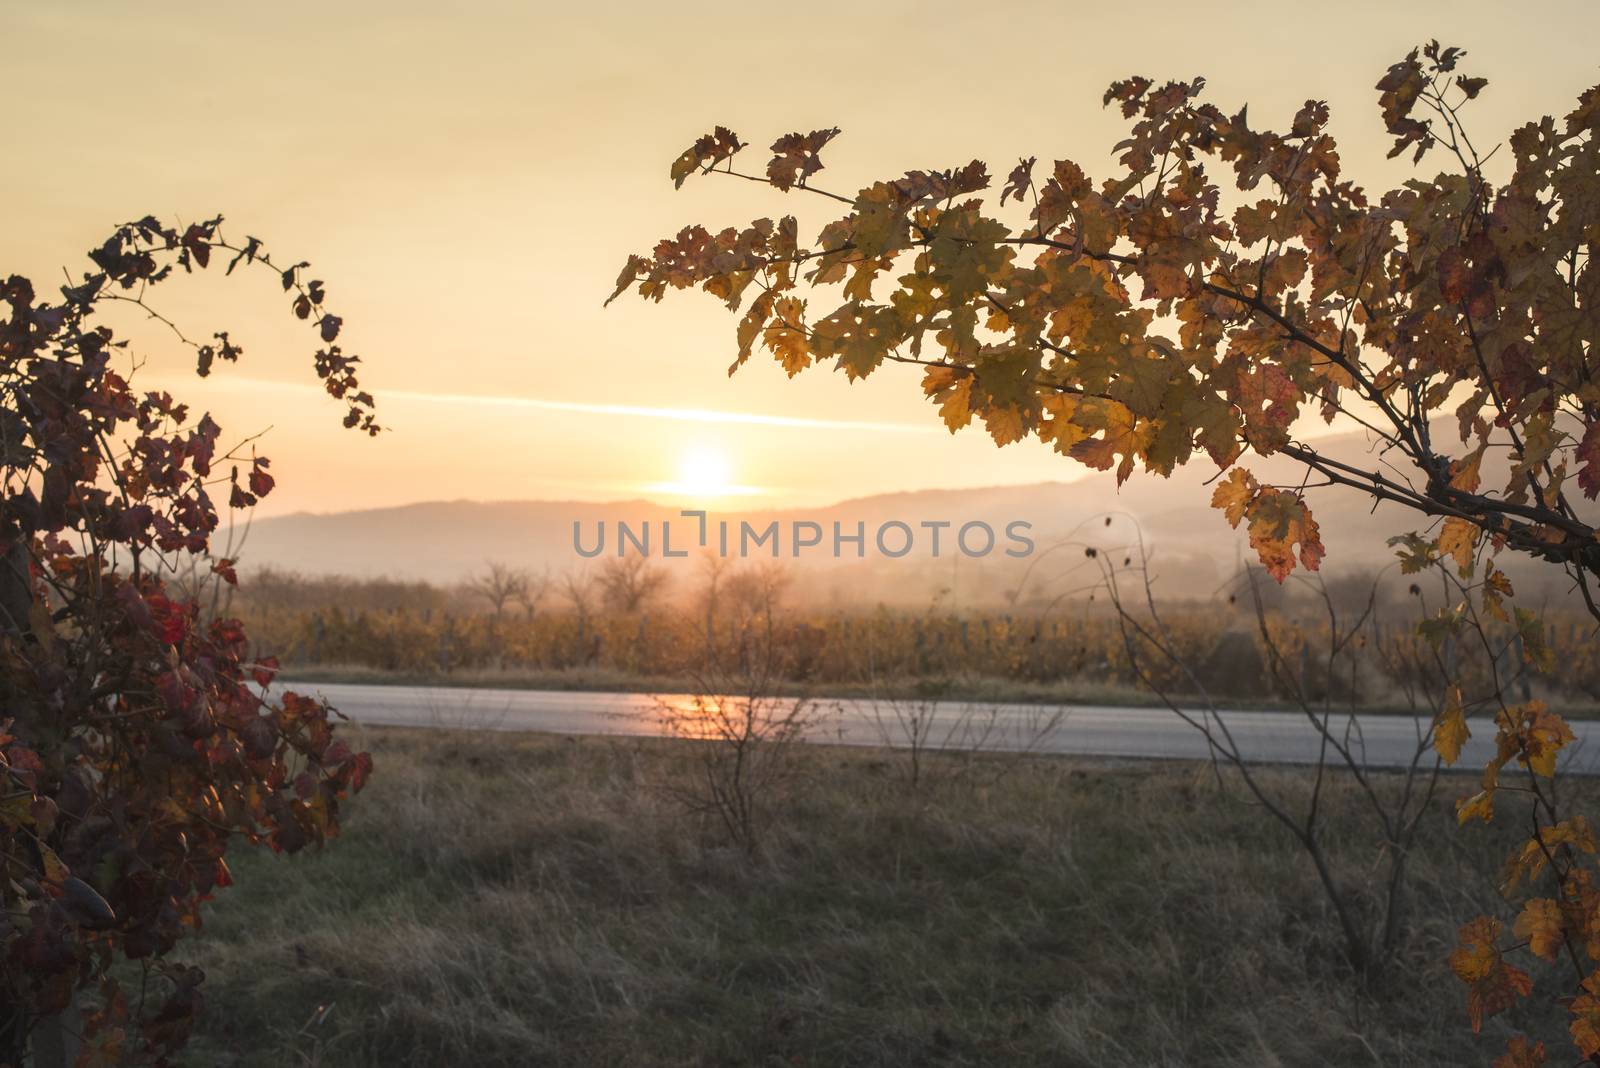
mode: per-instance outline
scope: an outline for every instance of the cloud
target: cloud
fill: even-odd
[[[944,433],[943,428],[934,422],[924,424],[825,419],[710,409],[664,407],[570,401],[531,397],[427,392],[406,390],[374,389],[380,412],[386,399],[459,407],[470,406],[524,409],[600,415],[617,415],[705,424],[734,424],[806,429],[847,430],[881,433],[912,434]],[[211,387],[284,390],[324,395],[322,388],[313,384],[224,375],[211,379]],[[167,388],[177,384],[175,380],[161,379],[158,384]],[[186,388],[192,388],[193,379],[185,379]]]

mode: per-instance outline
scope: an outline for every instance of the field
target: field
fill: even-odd
[[[729,846],[715,824],[688,813],[675,797],[702,769],[692,742],[369,730],[378,775],[352,807],[345,837],[325,854],[288,857],[240,850],[236,886],[220,893],[186,956],[208,972],[207,1004],[191,1063],[229,1065],[1429,1065],[1488,1064],[1501,1044],[1467,1031],[1461,989],[1445,967],[1457,923],[1496,902],[1490,878],[1508,844],[1503,832],[1457,830],[1449,808],[1463,781],[1447,781],[1412,859],[1413,888],[1435,918],[1410,923],[1390,966],[1369,980],[1352,975],[1313,872],[1290,838],[1205,765],[1084,763],[1069,759],[941,758],[910,786],[902,753],[807,746],[795,751],[799,771],[753,855]],[[1377,865],[1358,793],[1337,779],[1323,792],[1335,860],[1365,898]],[[1266,772],[1275,787],[1304,791],[1303,772]]]
[[[782,649],[771,686],[814,696],[959,699],[983,702],[1151,704],[1151,685],[1192,702],[1204,691],[1234,707],[1286,707],[1302,696],[1374,712],[1411,711],[1431,716],[1441,664],[1468,693],[1490,694],[1499,683],[1516,698],[1538,697],[1568,715],[1591,716],[1600,700],[1600,638],[1583,618],[1557,614],[1529,629],[1488,620],[1489,654],[1470,640],[1432,645],[1417,634],[1425,599],[1345,582],[1317,592],[1269,585],[1258,607],[1253,597],[1162,606],[1162,620],[1173,656],[1130,646],[1111,606],[1079,600],[1057,610],[961,611],[859,606],[849,611],[787,604],[792,575],[746,566],[733,570],[718,598],[701,589],[634,602],[607,596],[605,569],[583,586],[570,573],[562,586],[521,573],[539,592],[495,611],[480,590],[387,579],[317,578],[263,568],[239,592],[200,588],[217,613],[241,617],[260,650],[277,656],[291,679],[310,681],[693,693],[708,663],[742,664],[753,641]],[[1330,658],[1330,608],[1342,632],[1357,632]],[[640,583],[664,576],[646,563],[627,573]]]

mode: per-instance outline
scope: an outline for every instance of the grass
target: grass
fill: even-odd
[[[1487,1065],[1502,1043],[1467,1031],[1461,990],[1444,966],[1458,923],[1494,902],[1488,878],[1507,844],[1495,831],[1457,831],[1444,793],[1412,869],[1420,907],[1389,973],[1365,984],[1350,974],[1311,869],[1285,835],[1206,768],[1179,764],[1090,764],[1065,758],[984,758],[909,790],[895,753],[803,746],[804,778],[768,830],[759,858],[730,849],[668,799],[664,784],[685,783],[699,765],[689,742],[383,730],[365,732],[379,773],[351,808],[345,837],[319,855],[244,854],[186,957],[206,968],[208,1008],[189,1058],[194,1065],[739,1065]],[[1356,793],[1337,781],[1325,797],[1337,859],[1356,884],[1378,869]],[[1265,772],[1278,788],[1304,790],[1303,772]]]

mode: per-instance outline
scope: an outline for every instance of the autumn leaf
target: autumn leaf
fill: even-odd
[[[1077,398],[1067,394],[1048,394],[1040,399],[1041,419],[1036,431],[1040,440],[1050,444],[1057,453],[1070,455],[1073,448],[1090,433],[1076,418],[1079,402]]]
[[[1241,468],[1233,468],[1217,486],[1211,498],[1211,506],[1222,510],[1231,527],[1237,528],[1259,490],[1259,484],[1250,472]]]
[[[1528,943],[1530,951],[1547,960],[1554,960],[1564,940],[1562,914],[1557,902],[1547,898],[1532,898],[1525,903],[1513,926],[1514,934]]]
[[[985,428],[996,445],[1006,445],[1020,440],[1026,436],[1030,422],[1029,414],[1016,405],[998,405],[990,404],[983,409],[983,419]]]
[[[671,166],[669,174],[676,188],[680,188],[687,177],[698,169],[708,169],[729,158],[743,147],[737,136],[725,127],[717,126],[712,133],[702,136],[689,148],[684,151]]]
[[[1591,1060],[1600,1054],[1600,996],[1600,981],[1593,973],[1581,982],[1581,993],[1573,999],[1569,1007],[1572,1018],[1569,1031],[1580,1053]]]
[[[1509,622],[1510,618],[1503,606],[1504,601],[1512,596],[1514,592],[1511,582],[1506,575],[1491,564],[1488,568],[1481,587],[1481,601],[1486,612],[1500,622]]]
[[[1475,1035],[1480,1031],[1484,1019],[1510,1008],[1519,997],[1526,997],[1532,990],[1532,981],[1528,973],[1505,962],[1496,943],[1504,925],[1490,917],[1480,917],[1460,927],[1458,935],[1459,946],[1450,956],[1451,969],[1461,981],[1468,985],[1467,1003],[1470,1024]]]
[[[1539,1068],[1545,1063],[1547,1056],[1543,1042],[1531,1040],[1525,1036],[1517,1035],[1509,1041],[1505,1052],[1493,1062],[1491,1068]]]
[[[1469,983],[1476,982],[1490,975],[1499,962],[1499,953],[1496,942],[1503,925],[1492,917],[1480,917],[1461,927],[1458,933],[1459,947],[1451,954],[1450,963],[1452,970],[1461,981]]]
[[[1294,546],[1299,545],[1299,560],[1309,570],[1318,570],[1324,553],[1317,524],[1308,508],[1297,494],[1263,487],[1247,508],[1246,516],[1249,524],[1249,540],[1268,572],[1281,583],[1295,568]]]
[[[258,457],[252,463],[252,468],[248,477],[250,492],[259,498],[266,495],[271,491],[275,484],[274,478],[265,470],[269,463],[265,457]]]
[[[1494,811],[1493,804],[1494,790],[1485,789],[1457,802],[1457,813],[1458,823],[1463,825],[1473,819],[1478,819],[1486,823],[1492,820]]]
[[[1148,427],[1141,425],[1136,416],[1123,405],[1112,402],[1099,406],[1093,410],[1095,423],[1103,430],[1099,437],[1084,438],[1071,448],[1070,455],[1092,467],[1106,470],[1116,465],[1116,478],[1120,485],[1132,473],[1134,462],[1145,446],[1149,437]]]
[[[1037,161],[1037,157],[1030,157],[1020,161],[1017,167],[1011,172],[1001,193],[1001,205],[1005,204],[1009,198],[1014,197],[1020,202],[1032,187],[1032,170]]]
[[[1444,709],[1440,712],[1435,724],[1434,746],[1446,765],[1454,765],[1459,757],[1463,746],[1470,735],[1461,702],[1461,692],[1459,684],[1448,687]]]
[[[1565,124],[1568,135],[1574,135],[1584,131],[1600,128],[1600,86],[1594,86],[1579,95],[1579,106],[1567,115]]]
[[[650,261],[641,256],[633,255],[628,258],[619,274],[613,291],[604,303],[608,305],[629,288],[639,277],[642,271],[649,267]]]
[[[1596,842],[1588,822],[1580,815],[1541,828],[1524,841],[1520,849],[1509,858],[1506,864],[1502,881],[1502,890],[1509,894],[1525,880],[1531,880],[1539,875],[1550,862],[1552,857],[1564,851],[1593,856],[1596,850]]]
[[[779,189],[788,190],[797,185],[803,185],[808,177],[822,169],[819,153],[841,131],[837,128],[812,131],[808,134],[791,133],[776,140],[770,148],[774,154],[766,169],[768,180]]]
[[[1450,487],[1466,493],[1476,493],[1481,486],[1481,466],[1487,443],[1480,445],[1465,457],[1451,463]]]
[[[1388,72],[1377,84],[1384,121],[1390,133],[1395,136],[1395,142],[1388,155],[1392,158],[1414,144],[1418,145],[1415,158],[1419,159],[1432,142],[1427,124],[1411,117],[1412,108],[1422,96],[1426,83],[1421,64],[1417,61],[1417,49],[1404,60],[1391,66]]]
[[[972,376],[958,368],[936,366],[928,368],[924,375],[923,389],[926,395],[938,404],[944,423],[952,433],[970,424],[973,414],[971,396]]]
[[[1549,777],[1554,775],[1556,759],[1560,751],[1575,739],[1570,727],[1560,715],[1554,712],[1541,700],[1534,700],[1502,710],[1497,716],[1496,722],[1502,736],[1513,749],[1521,762],[1539,775]]]
[[[1469,521],[1456,517],[1445,519],[1438,541],[1439,554],[1455,559],[1459,574],[1464,578],[1470,576],[1474,568],[1476,547],[1479,533],[1477,526]]]
[[[805,305],[799,298],[785,297],[775,302],[771,319],[763,332],[763,341],[791,378],[811,363],[811,352],[804,321]]]
[[[209,241],[212,236],[208,228],[200,224],[191,224],[185,231],[181,241],[183,247],[193,258],[194,262],[203,268],[208,267],[210,250]]]
[[[1600,420],[1588,422],[1576,452],[1576,457],[1580,462],[1578,473],[1578,483],[1586,497],[1593,499],[1600,494]]]

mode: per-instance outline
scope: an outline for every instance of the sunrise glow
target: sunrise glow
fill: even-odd
[[[708,444],[696,444],[685,448],[678,459],[675,479],[648,485],[643,489],[654,494],[686,498],[692,501],[713,501],[722,498],[765,494],[766,490],[757,486],[741,485],[734,481],[735,474],[733,460],[724,449]]]

